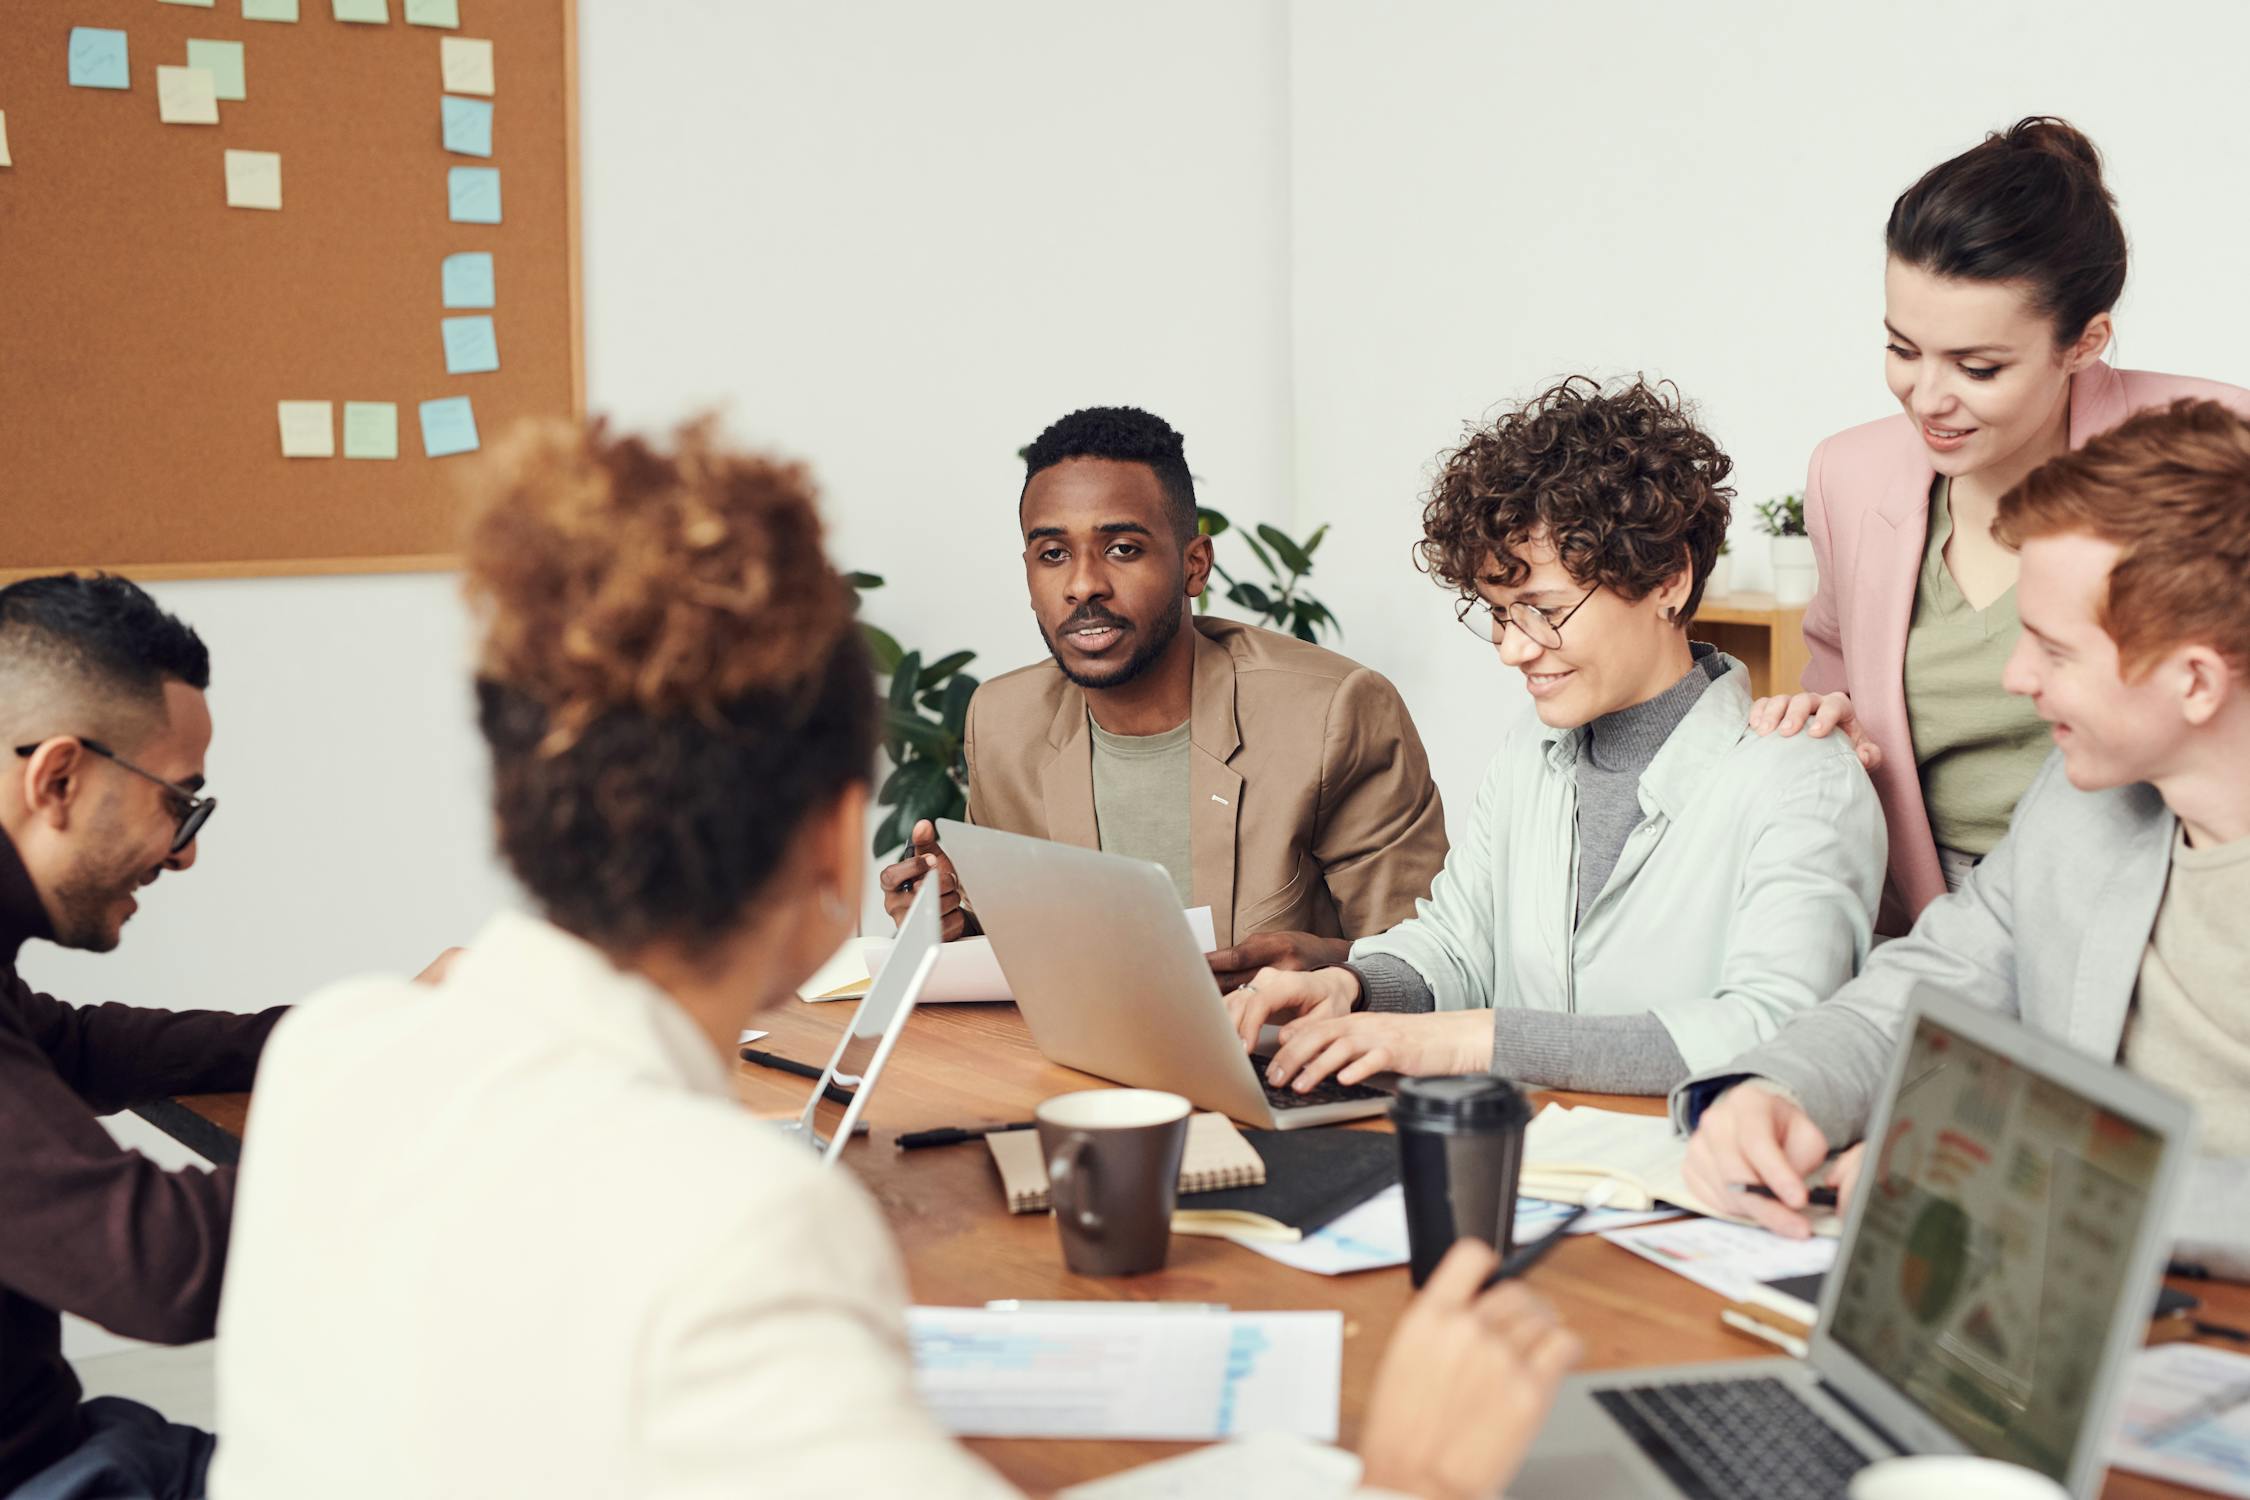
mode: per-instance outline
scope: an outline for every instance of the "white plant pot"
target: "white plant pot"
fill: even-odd
[[[1771,541],[1771,561],[1775,602],[1780,607],[1803,606],[1813,598],[1817,580],[1817,571],[1810,537],[1773,537]]]
[[[1702,599],[1709,600],[1726,596],[1731,588],[1731,555],[1722,554],[1717,557],[1705,582]]]

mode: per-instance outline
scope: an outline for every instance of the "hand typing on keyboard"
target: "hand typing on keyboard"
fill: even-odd
[[[1268,1083],[1305,1093],[1332,1075],[1339,1084],[1355,1085],[1382,1071],[1424,1076],[1483,1072],[1490,1067],[1495,1023],[1490,1009],[1422,1014],[1364,1013],[1335,1018],[1312,1017],[1290,1023],[1279,1032],[1280,1043],[1266,1072]]]

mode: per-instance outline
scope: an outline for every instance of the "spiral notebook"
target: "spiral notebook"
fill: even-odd
[[[1224,1114],[1200,1113],[1190,1118],[1177,1191],[1187,1194],[1261,1185],[1266,1181],[1263,1159]],[[1011,1213],[1044,1213],[1050,1208],[1049,1186],[1037,1130],[1017,1130],[986,1135],[985,1140],[999,1173]]]

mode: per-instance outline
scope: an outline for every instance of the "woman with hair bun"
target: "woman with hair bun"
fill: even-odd
[[[728,1085],[739,1028],[798,988],[855,927],[879,708],[847,585],[825,559],[809,478],[800,467],[725,451],[706,423],[684,427],[671,447],[553,422],[521,430],[501,454],[465,551],[467,589],[481,625],[475,700],[490,759],[499,846],[537,913],[496,916],[435,992],[384,978],[345,983],[293,1010],[265,1051],[236,1202],[217,1370],[224,1431],[210,1485],[231,1500],[390,1500],[394,1497],[1000,1496],[1014,1491],[949,1437],[917,1400],[905,1341],[903,1269],[872,1198],[852,1178],[742,1108]],[[1514,1283],[1480,1294],[1493,1254],[1473,1244],[1450,1255],[1400,1322],[1362,1424],[1367,1484],[1430,1498],[1490,1494],[1513,1472],[1577,1348],[1540,1301]]]
[[[2018,635],[2015,555],[1991,534],[2000,498],[2034,469],[2143,410],[2189,396],[2215,399],[2250,415],[2250,391],[2212,381],[2116,369],[2104,361],[2127,268],[2127,242],[2093,142],[2062,119],[2032,116],[1928,171],[1893,203],[1886,231],[1885,378],[1903,413],[1833,435],[1814,450],[1803,500],[1820,580],[1803,622],[1810,655],[1801,694],[1761,700],[1752,715],[1759,732],[1846,732],[1875,780],[1889,829],[1889,865],[1880,930],[1897,936],[2001,839],[2016,801],[2052,748],[2034,703],[2004,693],[2000,673]]]

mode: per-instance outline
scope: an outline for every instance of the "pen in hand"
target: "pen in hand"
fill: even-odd
[[[1833,1186],[1824,1185],[1807,1188],[1806,1208],[1835,1209],[1839,1206],[1837,1192]],[[1745,1194],[1760,1197],[1779,1202],[1779,1197],[1771,1188],[1763,1184],[1747,1184],[1738,1189]]]

